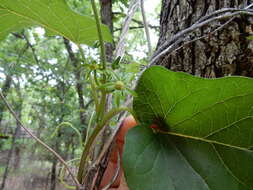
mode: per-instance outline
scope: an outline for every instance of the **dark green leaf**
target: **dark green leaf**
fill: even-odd
[[[161,67],[155,66],[145,71],[139,80],[136,91],[138,95],[134,100],[133,107],[139,121],[145,125],[135,128],[128,134],[124,156],[124,167],[126,174],[126,178],[130,189],[147,190],[183,190],[187,189],[196,190],[220,190],[227,189],[240,190],[253,189],[253,151],[250,149],[253,145],[253,79],[241,77],[229,77],[217,79],[205,79],[192,76],[188,74],[172,72]],[[152,123],[157,124],[163,132],[163,134],[155,134],[148,126]]]

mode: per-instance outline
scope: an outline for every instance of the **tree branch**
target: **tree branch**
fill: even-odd
[[[133,18],[132,19],[131,21],[138,24],[140,26],[135,26],[139,28],[144,28],[144,26],[143,22]],[[155,29],[156,30],[160,28],[160,26],[156,26],[149,24],[148,23],[148,27],[152,29]],[[118,14],[123,16],[124,17],[128,16],[127,15],[121,12],[115,12],[112,14]],[[115,30],[113,31],[116,31],[123,30],[121,29],[123,28],[119,28]],[[130,27],[129,29],[136,29],[134,27]]]
[[[140,29],[144,28],[144,26],[142,25],[138,25],[140,26],[133,26],[129,27],[129,30]],[[160,27],[158,26],[148,25],[148,27],[153,29],[157,29]],[[121,28],[116,28],[114,31],[115,32],[120,31],[123,29]]]
[[[152,52],[152,48],[151,44],[150,35],[148,27],[148,24],[146,18],[144,6],[144,0],[142,0],[140,1],[141,7],[141,11],[143,19],[144,29],[145,29],[146,37],[148,48],[149,56],[151,56]]]
[[[21,35],[17,33],[11,33],[17,38],[18,38],[22,39],[26,41],[27,45],[32,51],[33,56],[36,63],[37,64],[39,64],[39,62],[38,58],[36,54],[36,51],[34,47],[30,42],[26,35],[24,34]]]
[[[125,20],[123,24],[123,28],[121,33],[120,38],[115,50],[115,57],[122,57],[124,55],[125,39],[127,35],[129,28],[130,23],[139,5],[139,0],[132,0],[130,3],[128,12],[126,16]]]

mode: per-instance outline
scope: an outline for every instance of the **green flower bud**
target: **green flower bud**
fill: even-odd
[[[95,70],[99,69],[99,65],[95,64],[91,64],[90,67],[91,70]]]
[[[118,90],[123,90],[125,87],[124,83],[121,81],[117,81],[114,86],[115,89]]]

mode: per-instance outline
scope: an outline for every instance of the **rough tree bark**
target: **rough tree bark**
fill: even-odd
[[[240,75],[253,77],[253,41],[245,39],[248,35],[252,34],[252,18],[241,16],[237,16],[228,25],[218,32],[206,38],[189,44],[175,52],[160,59],[159,65],[163,65],[172,70],[177,71],[182,71],[204,77],[220,77],[230,75]],[[232,8],[243,8],[252,3],[252,0],[172,0],[162,0],[162,5],[160,21],[160,35],[157,47],[158,48],[166,41],[172,38],[172,36],[194,24],[200,18],[218,9],[231,7]],[[208,26],[202,27],[191,34],[190,39],[208,34],[220,25],[224,24],[227,20],[221,20],[213,23]]]

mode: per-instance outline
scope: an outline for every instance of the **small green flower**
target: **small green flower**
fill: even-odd
[[[114,86],[115,89],[118,90],[123,90],[125,88],[125,84],[121,81],[117,81]]]

